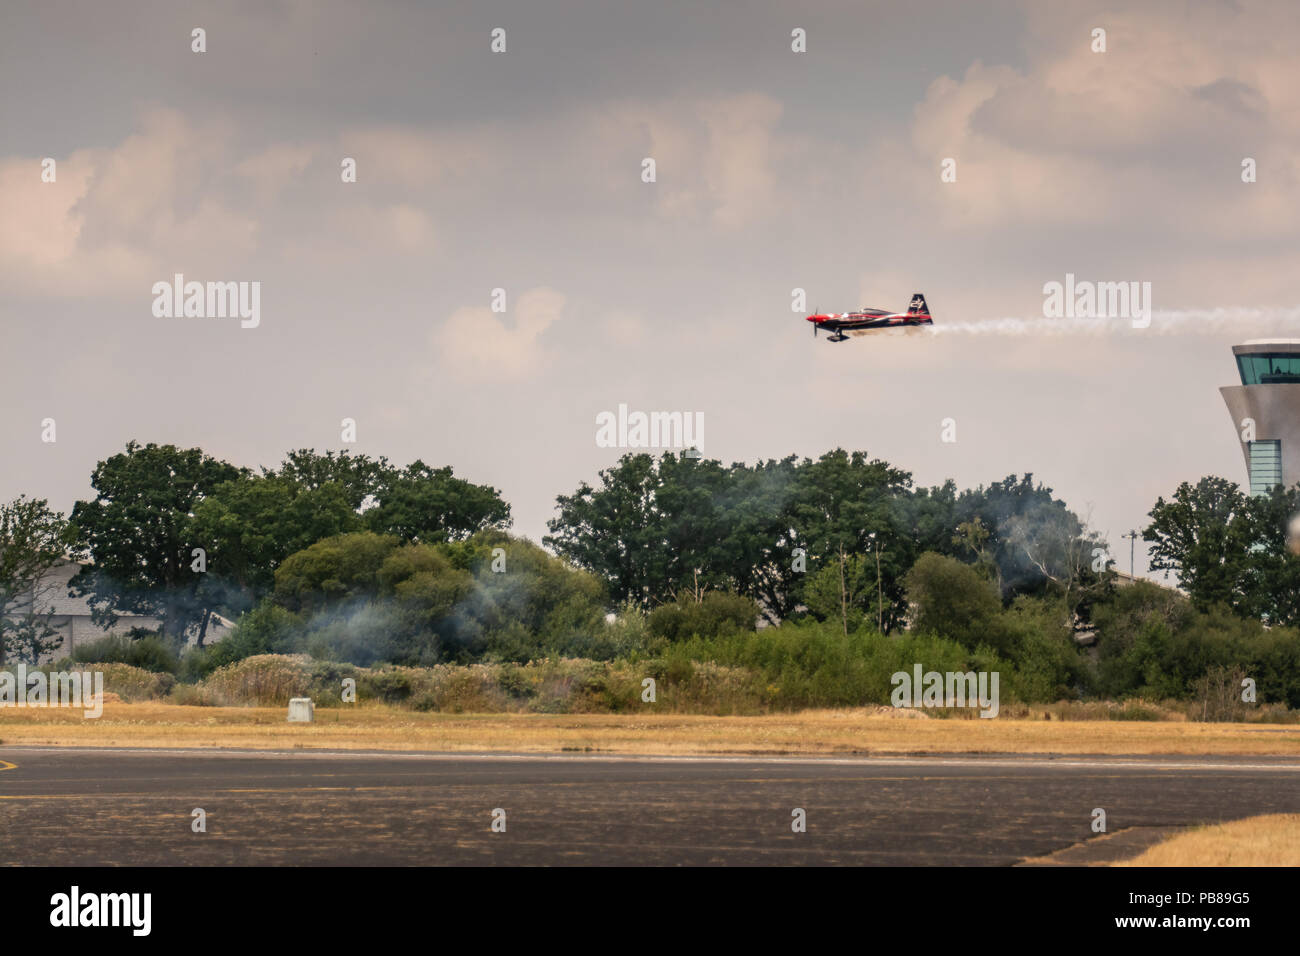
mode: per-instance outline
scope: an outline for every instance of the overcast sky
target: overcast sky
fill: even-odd
[[[595,415],[618,408],[703,412],[706,455],[728,462],[862,448],[934,485],[951,476],[964,488],[1030,470],[1108,537],[1127,571],[1126,531],[1181,482],[1213,473],[1245,481],[1239,442],[1216,388],[1237,382],[1229,346],[1254,336],[1299,335],[1300,21],[1290,3],[1059,3],[667,2],[88,3],[10,1],[0,18],[0,298],[3,344],[0,497],[39,495],[65,511],[88,492],[93,465],[134,439],[195,446],[241,466],[275,465],[291,447],[340,448],[340,419],[357,420],[356,451],[442,466],[500,489],[513,506],[516,532],[540,539],[556,500],[623,453],[595,445]],[[1156,314],[1148,330],[1122,320],[1069,325],[1044,319],[1043,286],[1070,273],[1088,281],[1150,281]],[[796,287],[822,312],[872,306],[902,310],[920,290],[942,332],[815,341],[790,299]],[[152,285],[178,273],[188,280],[261,282],[261,322],[154,316]],[[357,183],[341,182],[342,158],[356,159]],[[56,419],[57,442],[42,443],[42,419]],[[957,442],[941,442],[942,419],[955,418]],[[793,29],[806,30],[807,53],[791,52]],[[943,159],[956,159],[957,182],[941,182]],[[496,287],[507,290],[505,314],[489,310]],[[206,30],[206,53],[191,52],[193,28]],[[505,30],[506,53],[490,51],[492,29]],[[1256,160],[1257,182],[1242,183],[1244,158]],[[1092,52],[1094,27],[1106,30],[1106,53]],[[56,182],[42,182],[43,158],[56,160]],[[657,181],[642,182],[644,158],[655,159]]]

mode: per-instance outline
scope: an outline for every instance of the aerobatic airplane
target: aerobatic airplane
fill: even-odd
[[[918,292],[912,298],[907,313],[893,313],[886,310],[865,308],[856,312],[808,315],[807,321],[812,322],[815,337],[819,329],[825,329],[834,333],[828,341],[837,342],[847,339],[846,332],[872,331],[877,329],[900,328],[933,324],[924,296]]]

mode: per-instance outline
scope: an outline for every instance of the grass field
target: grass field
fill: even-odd
[[[904,719],[915,712],[892,712],[875,708],[809,711],[766,716],[463,714],[423,713],[373,704],[317,710],[315,724],[287,724],[284,708],[182,706],[168,703],[108,701],[101,719],[85,719],[78,709],[0,709],[0,744],[177,747],[313,748],[539,752],[581,751],[638,754],[809,754],[1010,753],[1249,755],[1300,755],[1300,727],[1222,723],[997,719]]]
[[[1182,866],[1256,866],[1289,867],[1300,866],[1300,814],[1274,814],[1249,818],[1224,824],[1199,828],[1173,837],[1147,850],[1139,856],[1115,865],[1143,867]]]

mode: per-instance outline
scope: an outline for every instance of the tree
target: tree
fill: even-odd
[[[78,545],[93,559],[71,582],[74,593],[88,596],[96,623],[110,624],[126,611],[160,618],[163,637],[179,644],[192,629],[202,634],[210,614],[220,599],[220,589],[195,567],[193,549],[201,546],[194,525],[194,510],[223,483],[237,479],[247,472],[204,454],[200,448],[180,449],[173,445],[140,444],[131,441],[125,451],[97,464],[91,483],[97,494],[93,500],[76,502],[71,517]]]
[[[1221,603],[1243,617],[1267,620],[1271,625],[1300,623],[1300,559],[1288,548],[1287,529],[1290,521],[1300,508],[1300,484],[1290,489],[1278,487],[1263,495],[1246,495],[1233,483],[1218,477],[1204,477],[1194,486],[1183,482],[1169,502],[1160,497],[1150,513],[1152,522],[1144,532],[1144,539],[1151,543],[1152,568],[1177,571],[1180,584],[1200,611]]]
[[[741,463],[726,468],[718,461],[665,453],[659,460],[648,454],[626,454],[614,467],[599,472],[599,488],[584,482],[574,494],[556,499],[560,514],[549,522],[551,533],[543,541],[569,560],[603,579],[617,604],[632,600],[644,609],[673,599],[682,589],[734,590],[758,601],[766,615],[774,621],[794,610],[801,574],[792,568],[794,543],[788,511],[797,467],[793,458],[749,468]]]
[[[912,630],[932,633],[955,640],[971,650],[983,644],[1001,652],[1009,649],[1003,647],[1005,632],[1000,620],[1002,605],[995,586],[973,568],[955,559],[934,553],[926,553],[920,558],[906,576],[907,597],[914,609]]]
[[[868,562],[862,555],[835,555],[809,578],[803,590],[803,600],[810,612],[820,620],[838,620],[846,635],[869,619],[874,627],[876,620],[877,583],[875,561]]]
[[[911,475],[878,459],[868,459],[865,453],[837,449],[812,462],[807,462],[799,469],[789,512],[797,543],[805,548],[811,561],[819,568],[829,563],[847,567],[847,555],[872,553],[879,561],[880,593],[883,599],[879,613],[886,632],[901,621],[906,612],[902,576],[908,567],[914,539],[908,503]],[[847,581],[841,581],[843,591],[847,592]]]
[[[655,496],[660,482],[656,460],[649,454],[630,454],[623,456],[615,467],[599,472],[599,489],[583,482],[573,495],[557,497],[558,516],[547,523],[552,534],[544,537],[543,543],[554,548],[558,553],[605,580],[615,602],[636,601],[643,609],[670,597],[676,589],[668,574],[664,543],[667,536]]]
[[[543,543],[605,580],[615,601],[635,600],[644,609],[672,599],[680,590],[697,585],[737,592],[758,601],[762,614],[774,624],[821,599],[809,590],[827,565],[847,568],[853,554],[870,560],[878,582],[868,606],[885,632],[899,625],[908,614],[903,577],[925,551],[951,555],[969,549],[974,560],[1004,586],[1006,600],[1021,592],[1060,589],[1074,608],[1082,604],[1095,577],[1084,562],[1096,541],[1064,504],[1026,474],[958,495],[954,481],[929,489],[913,489],[911,475],[863,452],[836,449],[814,460],[791,457],[750,466],[666,454],[657,460],[648,454],[625,455],[615,467],[601,471],[597,487],[583,483],[575,494],[557,498],[558,512]],[[846,627],[851,604],[846,575],[839,575],[840,621]]]
[[[998,570],[996,561],[987,545],[990,533],[983,523],[982,519],[977,515],[970,520],[959,523],[956,532],[951,542],[963,552],[968,552],[974,560],[974,566],[991,581],[998,581]]]
[[[474,536],[468,544],[475,554],[470,562],[475,584],[474,594],[465,607],[465,614],[477,622],[489,640],[489,649],[510,656],[504,647],[498,647],[494,636],[511,629],[530,638],[533,652],[551,652],[572,645],[575,639],[603,631],[606,595],[603,583],[593,574],[552,555],[528,540],[510,537],[502,532],[485,531]],[[513,648],[516,657],[526,649]]]
[[[751,467],[736,463],[729,471],[727,487],[717,503],[723,512],[727,530],[717,545],[724,553],[733,589],[757,601],[762,615],[773,625],[796,613],[807,574],[807,556],[805,551],[802,563],[796,567],[797,530],[790,513],[800,464],[794,455],[784,459],[762,462]]]
[[[288,453],[279,470],[265,472],[269,476],[279,476],[305,489],[317,489],[328,484],[335,484],[342,487],[346,499],[353,511],[361,511],[376,492],[382,480],[394,471],[385,457],[374,459],[362,454],[354,455],[347,451],[318,453],[313,449],[299,449]]]
[[[991,556],[1000,594],[1007,601],[1018,594],[1042,592],[1055,579],[1069,578],[1070,587],[1076,582],[1068,569],[1075,566],[1087,543],[1088,556],[1093,544],[1080,521],[1061,500],[1054,498],[1051,489],[1034,481],[1031,472],[1018,477],[1011,475],[1001,481],[961,493],[956,505],[954,527],[961,529],[959,547],[975,550],[977,563],[986,565]],[[974,530],[976,521],[982,530]]]
[[[728,590],[734,583],[735,561],[739,553],[729,539],[733,529],[728,492],[734,483],[733,473],[715,460],[690,458],[684,455],[664,454],[658,462],[658,483],[653,496],[654,509],[659,518],[659,532],[662,536],[661,586],[667,593],[660,592],[660,599],[667,600],[682,590]]]
[[[454,476],[450,467],[435,469],[418,460],[401,470],[387,469],[378,476],[374,488],[375,506],[365,513],[366,525],[375,533],[393,535],[402,540],[429,543],[464,539],[479,531],[490,528],[503,529],[510,524],[510,507],[495,488],[474,484]]]
[[[1300,484],[1290,489],[1275,487],[1266,495],[1249,496],[1246,500],[1246,508],[1250,515],[1253,541],[1246,555],[1251,570],[1248,597],[1254,600],[1243,601],[1241,609],[1274,625],[1285,624],[1300,624],[1300,558],[1291,550],[1287,538],[1289,522],[1300,510]]]
[[[362,520],[351,503],[349,490],[339,481],[299,482],[282,475],[272,474],[262,476],[244,475],[222,484],[194,507],[194,532],[197,543],[208,551],[208,573],[242,595],[241,604],[251,604],[273,588],[275,570],[285,558],[323,539],[361,528]]]
[[[48,579],[47,573],[63,560],[70,542],[68,527],[63,515],[50,510],[46,500],[21,497],[0,506],[0,667],[12,659],[34,663],[43,655],[56,649],[61,639],[49,624],[55,587]]]
[[[692,637],[710,639],[729,634],[754,630],[758,612],[755,602],[751,599],[731,592],[719,591],[707,591],[697,601],[693,595],[682,594],[675,601],[662,604],[649,614],[648,623],[651,633],[672,642],[682,641]]]
[[[1257,614],[1258,606],[1251,596],[1253,575],[1251,549],[1257,538],[1256,520],[1247,498],[1234,483],[1218,477],[1204,477],[1195,486],[1182,482],[1169,502],[1160,497],[1150,512],[1151,523],[1143,532],[1144,541],[1150,543],[1151,569],[1176,571],[1180,582],[1197,608],[1204,610],[1216,603],[1221,603],[1247,615]]]
[[[378,535],[372,532],[357,532],[336,536],[317,542],[285,559],[276,571],[274,596],[277,603],[293,611],[317,612],[340,602],[371,597],[378,592],[380,568],[401,543],[396,537]]]

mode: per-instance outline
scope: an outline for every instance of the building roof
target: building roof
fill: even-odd
[[[1162,589],[1179,593],[1184,593],[1179,587],[1166,581],[1162,581],[1148,576],[1135,576],[1112,567],[1111,571],[1115,576],[1117,584],[1124,586],[1139,582],[1153,585]]]
[[[68,582],[88,563],[67,561],[50,569],[39,587],[39,605],[42,614],[50,610],[55,617],[89,617],[92,611],[88,596],[69,596]],[[116,616],[130,625],[132,621],[156,622],[156,617],[124,611],[116,612]],[[234,626],[231,621],[214,612],[211,618],[224,627]]]
[[[1248,340],[1242,344],[1233,346],[1232,350],[1234,355],[1275,353],[1294,354],[1300,354],[1300,339],[1258,339]]]

